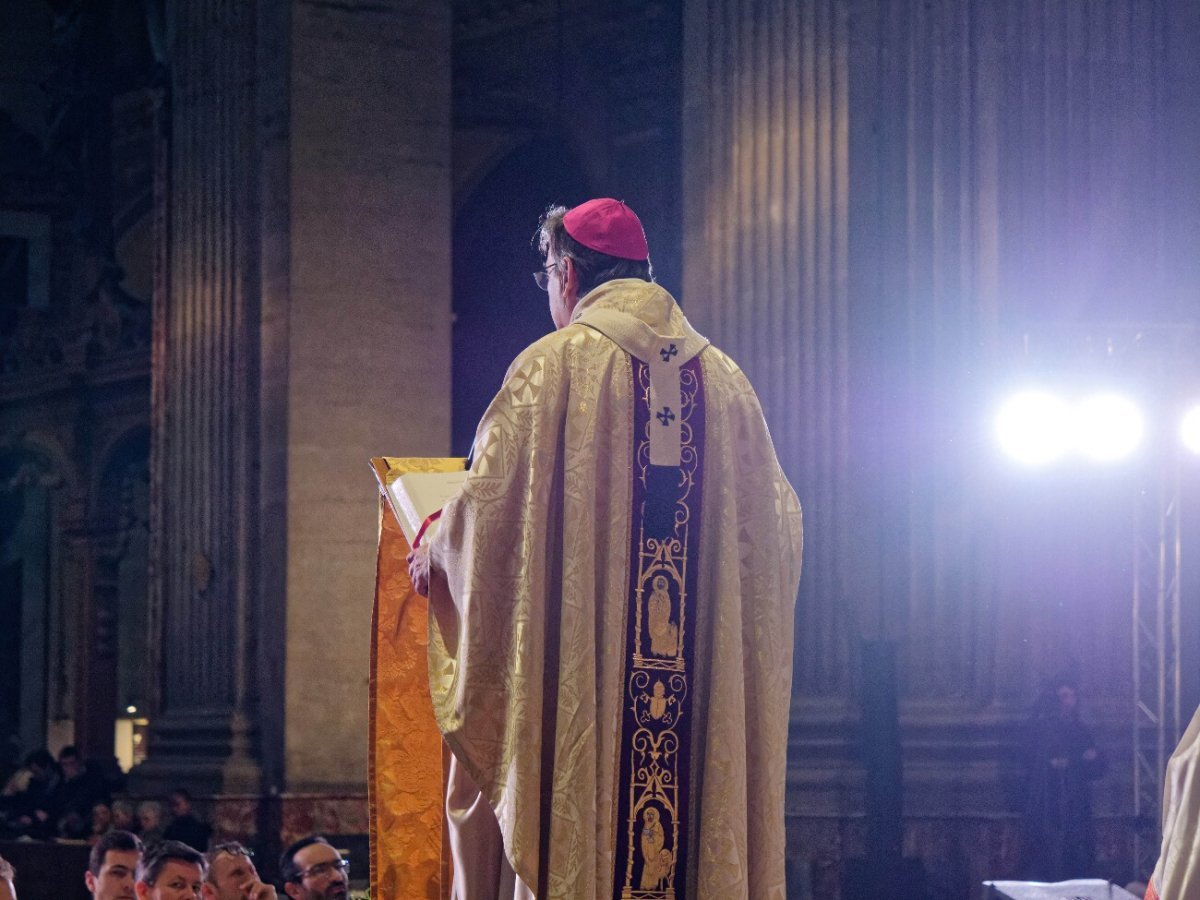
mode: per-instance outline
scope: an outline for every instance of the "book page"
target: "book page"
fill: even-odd
[[[421,527],[427,517],[440,509],[459,492],[469,473],[465,470],[454,472],[411,472],[400,475],[387,488],[388,495],[403,531],[412,546]],[[427,528],[422,540],[431,540],[441,521],[435,521]]]
[[[373,457],[370,462],[381,492],[410,546],[427,516],[442,507],[458,492],[467,475],[467,459],[460,457]],[[422,540],[427,541],[436,530],[437,522],[430,526]],[[414,475],[434,477],[412,479]]]

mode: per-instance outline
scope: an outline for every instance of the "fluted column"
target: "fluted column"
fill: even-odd
[[[685,305],[699,328],[736,356],[758,388],[779,453],[806,509],[806,556],[797,617],[793,779],[853,744],[855,651],[860,636],[896,641],[909,783],[937,782],[937,790],[912,790],[914,808],[932,814],[969,807],[1002,809],[1002,768],[1039,680],[1070,662],[1092,692],[1094,717],[1119,755],[1128,718],[1129,508],[1117,487],[1061,493],[1063,483],[1011,478],[989,444],[988,405],[1016,374],[1023,333],[1042,343],[1043,367],[1061,366],[1071,351],[1055,329],[1063,323],[1164,323],[1194,317],[1184,297],[1195,288],[1197,214],[1186,202],[1200,179],[1198,66],[1185,47],[1200,31],[1200,11],[1181,0],[1071,4],[851,0],[807,3],[693,0],[685,5]],[[945,755],[974,764],[948,781]]]
[[[251,669],[249,612],[253,600],[245,574],[255,568],[252,509],[257,496],[254,450],[259,405],[257,388],[259,235],[257,211],[254,92],[256,25],[253,5],[233,0],[200,0],[170,5],[168,28],[171,76],[164,180],[159,183],[159,271],[156,285],[153,407],[152,512],[155,538],[151,574],[152,636],[160,678],[156,708],[152,712],[150,757],[140,774],[149,778],[157,767],[222,789],[257,790],[258,766],[248,732]]]
[[[848,688],[847,635],[854,615],[843,586],[849,430],[848,234],[849,158],[847,137],[848,63],[847,16],[845,4],[716,0],[688,3],[685,14],[684,167],[684,297],[690,318],[746,370],[761,398],[777,452],[804,505],[806,524],[805,568],[797,611],[796,690],[806,696],[837,696]]]
[[[372,455],[443,455],[449,450],[450,220],[450,6],[448,0],[401,4],[318,4],[287,0],[182,0],[169,6],[170,105],[162,190],[155,314],[152,493],[152,635],[159,686],[148,759],[139,776],[210,784],[217,792],[321,792],[365,810],[367,683],[378,495],[366,462]]]

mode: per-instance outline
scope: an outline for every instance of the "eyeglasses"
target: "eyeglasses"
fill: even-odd
[[[554,262],[546,265],[539,271],[533,273],[533,277],[538,287],[544,291],[548,291],[549,279],[549,275],[550,271],[558,267],[558,263]]]
[[[345,874],[350,866],[349,860],[339,859],[315,864],[298,873],[293,880],[297,882],[310,878],[314,879],[332,875],[335,871]]]

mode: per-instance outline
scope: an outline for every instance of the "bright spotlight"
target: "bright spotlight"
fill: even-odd
[[[1185,446],[1194,453],[1200,454],[1200,405],[1196,405],[1186,412],[1182,421],[1181,436]]]
[[[1131,455],[1141,443],[1144,431],[1143,417],[1136,405],[1129,398],[1116,394],[1107,393],[1094,395],[1084,400],[1076,410],[1075,429],[1078,449],[1087,456],[1097,461],[1110,462],[1121,460]]]
[[[1036,391],[1026,391],[1013,396],[1001,408],[996,419],[996,432],[1001,446],[1008,455],[1021,462],[1030,465],[1042,465],[1052,462],[1066,453],[1070,444],[1070,417],[1067,404],[1059,398],[1047,393]]]

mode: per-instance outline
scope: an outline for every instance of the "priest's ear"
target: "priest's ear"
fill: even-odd
[[[568,312],[572,312],[575,304],[579,297],[579,272],[574,259],[570,256],[564,256],[560,261],[557,274],[561,279],[561,294],[568,308]]]

